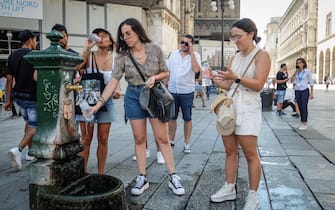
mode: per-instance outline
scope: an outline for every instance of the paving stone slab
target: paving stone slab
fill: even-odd
[[[335,194],[335,180],[321,180],[309,179],[305,179],[306,182],[309,187],[314,193],[331,194]]]
[[[287,155],[285,151],[282,149],[281,145],[278,144],[276,147],[271,146],[270,148],[270,146],[266,146],[262,147],[263,146],[258,146],[259,154],[261,157],[270,156],[270,157],[273,156],[285,156]]]
[[[332,210],[335,209],[335,195],[333,194],[324,194],[316,193],[315,195],[320,203],[322,207],[322,209],[328,210]]]
[[[333,164],[335,164],[335,153],[333,152],[328,152],[320,151],[322,152],[322,156],[323,154],[327,160],[328,160]]]
[[[292,136],[291,135],[289,136],[279,136],[277,137],[277,141],[280,140],[278,141],[282,144],[306,144],[306,140],[300,136],[296,135]]]
[[[320,171],[320,170],[329,169],[334,170],[335,168],[335,166],[321,156],[312,157],[308,156],[291,156],[290,159],[299,169],[316,169]]]
[[[274,169],[279,169],[292,170],[296,170],[294,166],[292,164],[289,158],[287,157],[261,157],[261,164],[263,168],[265,174],[266,173],[271,173],[271,170]]]
[[[275,168],[271,166],[263,165],[264,170],[266,171],[265,176],[266,181],[269,191],[270,198],[273,210],[292,209],[300,209],[309,210],[321,209],[317,202],[299,174],[296,170],[289,170],[285,169]]]
[[[296,129],[295,129],[297,133],[299,133],[303,138],[308,139],[324,139],[325,137],[325,136],[321,134],[321,133],[314,129],[310,127],[308,127],[308,129],[303,131]]]
[[[322,172],[319,171],[321,170],[315,169],[299,168],[299,170],[305,179],[312,179],[329,180],[334,180],[335,178],[335,170],[326,169],[322,169]]]
[[[287,127],[286,129],[273,129],[274,134],[278,137],[281,138],[281,137],[294,136],[298,136],[300,135],[296,133],[291,127]]]
[[[190,155],[186,155],[177,165],[176,170],[178,171],[178,175],[181,177],[182,183],[185,188],[186,193],[182,196],[178,196],[174,195],[172,191],[167,187],[168,183],[167,179],[162,183],[148,201],[145,206],[145,208],[154,209],[158,206],[163,207],[160,209],[182,209],[186,206],[190,196],[191,196],[195,185],[199,177],[202,172],[208,159],[208,155],[200,154],[192,154]],[[173,200],[173,202],[170,201]]]
[[[334,140],[326,139],[307,139],[306,141],[310,143],[314,148],[323,153],[326,152],[334,152],[335,150],[335,142]]]
[[[6,177],[2,176],[1,180],[5,179],[7,181],[5,182],[1,182],[0,187],[1,196],[0,197],[0,209],[6,210],[13,209],[20,209],[19,207],[23,207],[22,209],[29,209],[29,181],[28,172],[27,170],[18,172],[17,173],[12,171],[12,169],[9,171],[7,171],[7,175]]]
[[[258,146],[271,146],[275,147],[279,145],[279,143],[275,135],[274,136],[272,132],[271,134],[263,135],[258,138]]]
[[[294,149],[290,150],[292,149],[286,149],[285,151],[287,155],[292,156],[321,156],[321,155],[318,151],[312,150],[306,150]]]
[[[292,149],[301,150],[313,150],[313,147],[307,143],[305,142],[300,142],[302,143],[290,144],[282,144],[283,149],[286,150],[294,150]]]

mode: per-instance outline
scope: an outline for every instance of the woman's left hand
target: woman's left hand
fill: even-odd
[[[155,76],[156,75],[152,76],[146,81],[145,86],[148,88],[152,88],[154,86],[156,79],[155,80]]]
[[[223,71],[224,79],[225,80],[233,80],[237,79],[238,76],[235,74],[229,66],[225,66],[225,70]]]

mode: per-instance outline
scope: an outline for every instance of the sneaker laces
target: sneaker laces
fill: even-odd
[[[176,189],[180,188],[184,188],[183,187],[180,182],[181,181],[178,181],[182,179],[177,175],[176,176],[175,174],[171,176],[171,181],[174,186]]]
[[[134,187],[140,189],[141,189],[144,184],[145,180],[145,177],[143,175],[139,175],[136,180],[136,183]]]

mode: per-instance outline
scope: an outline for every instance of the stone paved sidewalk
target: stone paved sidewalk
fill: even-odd
[[[263,112],[263,124],[258,146],[262,164],[262,178],[258,192],[261,210],[272,209],[278,210],[285,209],[335,209],[335,139],[334,141],[335,127],[329,116],[335,115],[335,100],[328,100],[335,97],[335,91],[330,91],[326,93],[322,90],[317,90],[315,100],[310,102],[310,126],[307,131],[299,131],[294,127],[299,124],[299,120],[290,116],[291,112],[287,109],[287,115],[282,117],[277,116],[275,112]],[[237,209],[242,209],[247,192],[248,187],[246,162],[241,151],[239,155],[239,165],[237,183],[237,200],[221,203],[211,203],[209,197],[219,189],[224,182],[224,170],[223,172],[225,154],[222,141],[215,129],[215,116],[208,111],[210,100],[207,104],[207,108],[195,108],[193,112],[193,129],[191,141],[192,154],[183,154],[183,135],[182,122],[178,120],[179,125],[176,137],[176,145],[173,151],[177,170],[186,189],[186,194],[182,196],[175,196],[167,186],[167,171],[165,165],[156,164],[156,148],[150,126],[148,126],[149,137],[148,141],[151,154],[147,161],[147,176],[151,186],[140,196],[130,196],[130,189],[137,174],[136,162],[132,160],[134,149],[133,139],[129,123],[126,126],[122,120],[123,114],[123,100],[118,100],[117,105],[119,112],[119,122],[113,124],[110,132],[109,151],[106,174],[112,175],[121,179],[126,187],[128,209]],[[0,209],[7,210],[11,209],[24,210],[29,209],[28,168],[29,162],[23,161],[25,167],[22,171],[16,172],[11,168],[7,153],[8,149],[17,144],[22,135],[23,119],[15,118],[0,121],[0,192]],[[93,140],[89,165],[89,172],[96,173],[96,140]],[[200,107],[201,102],[197,99],[196,106]],[[216,96],[211,95],[211,100]]]

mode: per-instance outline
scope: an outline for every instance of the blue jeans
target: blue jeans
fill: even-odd
[[[16,99],[16,103],[20,106],[21,110],[22,117],[23,117],[26,122],[28,122],[28,126],[34,128],[38,127],[37,126],[37,102],[35,101],[24,100],[20,99]]]
[[[281,103],[282,104],[283,103],[285,98],[286,90],[277,90],[277,103]]]
[[[140,119],[151,118],[151,117],[147,110],[142,109],[141,104],[140,106],[139,97],[141,92],[144,87],[144,85],[136,86],[132,85],[128,85],[125,96],[125,119],[128,120],[133,120]]]
[[[300,112],[301,122],[307,122],[308,114],[308,108],[309,94],[309,90],[308,88],[304,90],[295,90],[296,101],[298,105]]]
[[[192,93],[182,94],[177,94],[171,93],[174,99],[175,105],[175,113],[173,117],[170,119],[176,120],[178,116],[179,112],[179,108],[181,108],[182,113],[184,122],[185,121],[191,121],[192,119],[192,107],[194,95],[194,92],[190,92]]]

